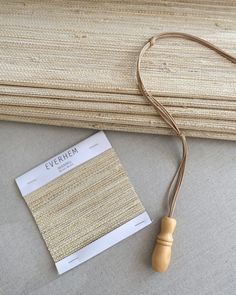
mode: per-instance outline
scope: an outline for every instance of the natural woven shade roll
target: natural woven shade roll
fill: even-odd
[[[215,1],[201,1],[197,3],[186,1],[179,2],[169,1],[130,1],[126,2],[112,1],[57,1],[43,4],[39,1],[30,1],[24,4],[1,1],[0,20],[1,67],[0,76],[0,119],[5,120],[78,127],[129,131],[149,133],[172,134],[164,122],[157,116],[155,111],[139,93],[136,84],[134,72],[138,52],[148,37],[163,31],[184,31],[206,39],[232,54],[236,56],[236,5],[234,1],[219,2]],[[233,65],[201,46],[190,42],[177,40],[166,40],[157,45],[143,61],[145,83],[161,103],[166,106],[186,135],[191,136],[236,140],[236,70]]]

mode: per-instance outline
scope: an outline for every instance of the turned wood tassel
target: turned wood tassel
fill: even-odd
[[[169,265],[171,257],[171,249],[173,241],[173,235],[172,235],[175,229],[176,225],[176,219],[172,218],[166,216],[162,218],[161,223],[161,230],[157,237],[156,242],[156,243],[152,256],[152,267],[154,271],[159,272],[165,272],[167,269]]]

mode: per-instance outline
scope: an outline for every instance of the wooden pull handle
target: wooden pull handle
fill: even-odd
[[[152,256],[152,267],[154,271],[159,272],[165,272],[167,269],[170,262],[171,254],[171,249],[173,241],[173,237],[172,235],[175,229],[176,225],[176,220],[172,218],[166,216],[162,218],[161,223],[161,230],[157,237],[156,243]]]

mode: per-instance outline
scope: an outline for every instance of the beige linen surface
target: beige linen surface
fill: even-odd
[[[236,221],[235,182],[236,176],[235,153],[235,142],[189,138],[190,155],[186,177],[176,210],[177,227],[175,233],[171,265],[166,273],[162,274],[153,273],[151,269],[151,256],[159,226],[160,219],[166,212],[166,201],[165,194],[171,177],[175,171],[177,160],[176,139],[172,137],[122,132],[106,132],[108,138],[115,150],[145,208],[153,221],[151,225],[76,268],[59,277],[56,272],[54,263],[30,213],[14,182],[14,178],[20,175],[25,171],[77,142],[86,138],[94,132],[90,130],[16,123],[12,122],[0,122],[0,247],[0,295],[7,295],[122,295],[207,295],[211,294],[218,295],[234,294],[236,289],[236,252],[235,227]]]

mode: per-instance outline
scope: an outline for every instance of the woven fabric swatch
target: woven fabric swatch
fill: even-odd
[[[144,212],[145,210],[127,176],[114,150],[112,148],[81,165],[75,168],[38,189],[25,196],[25,200],[34,218],[54,261],[57,262],[89,244],[120,226],[128,221]]]

